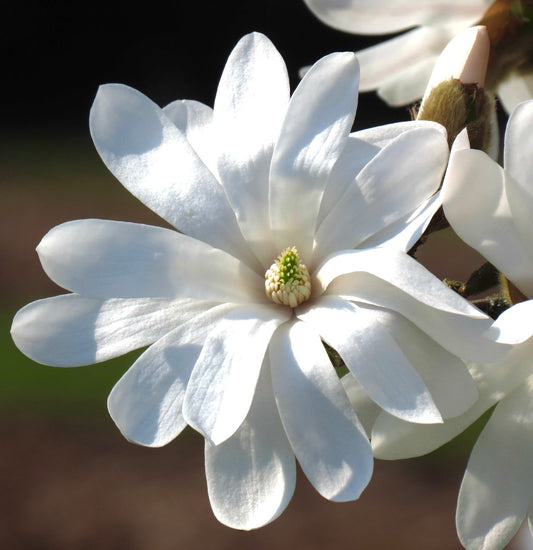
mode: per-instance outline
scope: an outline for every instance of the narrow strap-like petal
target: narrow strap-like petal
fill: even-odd
[[[440,190],[420,205],[418,209],[413,212],[407,214],[365,240],[360,244],[360,248],[370,248],[384,246],[407,252],[412,248],[423,234],[437,211],[442,205],[442,194]]]
[[[505,135],[504,164],[505,168],[505,189],[513,220],[515,226],[524,246],[529,251],[529,256],[533,261],[533,246],[531,237],[533,226],[531,215],[533,207],[533,186],[529,175],[533,170],[533,140],[531,134],[531,127],[533,123],[533,100],[521,104],[515,109],[508,123]]]
[[[345,145],[354,119],[357,102],[359,70],[357,59],[352,53],[337,53],[325,57],[315,64],[304,77],[291,99],[280,137],[275,147],[270,176],[270,217],[274,240],[279,250],[292,246],[296,246],[304,263],[309,263],[317,218],[323,193],[329,174]]]
[[[463,413],[474,404],[478,397],[476,385],[464,362],[455,355],[450,353],[412,323],[397,313],[379,308],[373,308],[373,314],[375,318],[393,337],[404,354],[421,377],[428,389],[443,418],[455,417]]]
[[[531,372],[531,360],[533,344],[532,334],[533,330],[528,320],[531,316],[531,302],[524,302],[507,310],[495,321],[494,326],[500,333],[500,337],[510,342],[515,338],[517,343],[506,356],[498,362],[488,364],[482,363],[469,365],[469,369],[477,385],[479,397],[472,407],[460,416],[445,420],[442,424],[430,426],[418,425],[402,421],[385,413],[379,416],[374,425],[371,439],[375,457],[389,459],[407,458],[426,454],[441,446],[459,434],[496,403],[516,388],[520,386]]]
[[[187,390],[184,406],[184,414],[189,424],[201,433],[214,445],[220,444],[231,436],[241,425],[249,410],[264,357],[273,333],[279,325],[287,321],[291,314],[290,308],[282,308],[275,306],[243,305],[236,307],[223,318],[209,334],[193,371]]]
[[[411,64],[403,65],[403,71],[396,73],[395,77],[380,84],[377,90],[377,95],[389,105],[395,107],[411,104],[421,98],[423,94],[433,68],[438,56],[436,55],[425,57]]]
[[[174,300],[150,298],[146,299],[106,299],[90,298],[74,294],[68,294],[45,299],[30,303],[19,311],[14,318],[11,331],[12,336],[17,346],[25,355],[42,364],[65,367],[86,365],[107,360],[152,343],[192,317],[211,307],[215,303],[196,300]]]
[[[503,106],[506,112],[510,114],[515,108],[518,105],[522,102],[533,98],[533,75],[527,73],[525,74],[513,74],[499,85],[497,91],[500,102]]]
[[[524,185],[516,181],[506,170],[505,177],[505,190],[507,199],[511,212],[513,224],[530,261],[533,266],[533,243],[531,237],[533,229],[533,221],[531,215],[533,208],[533,187],[530,185]],[[531,281],[528,286],[533,288],[533,275],[530,276]],[[531,290],[528,289],[527,295],[532,296]]]
[[[216,140],[213,125],[213,109],[210,107],[200,102],[192,100],[177,100],[163,107],[163,112],[177,127],[185,135],[187,140],[201,160],[209,169],[211,173],[219,179],[217,163],[218,163],[218,152],[216,146]]]
[[[384,412],[378,415],[372,428],[371,439],[374,456],[381,459],[390,460],[402,459],[422,456],[437,449],[457,436],[473,423],[494,404],[494,400],[482,396],[467,412],[457,417],[444,420],[441,424],[417,424],[403,420]]]
[[[307,5],[317,17],[327,24],[340,30],[357,34],[387,34],[424,24],[438,24],[461,23],[465,26],[471,25],[481,17],[490,4],[490,0],[448,0],[444,2],[435,2],[435,0],[404,0],[391,2],[390,0],[304,0]]]
[[[403,74],[422,64],[425,68],[425,61],[430,60],[432,65],[457,29],[448,29],[444,27],[422,27],[410,31],[394,38],[357,52],[362,67],[361,91],[368,91],[382,86],[392,82],[397,83]],[[421,87],[418,97],[422,96],[433,67],[428,65],[425,69],[426,74],[426,83],[420,82]]]
[[[242,232],[263,265],[268,266],[279,252],[272,248],[268,207],[269,175],[273,149],[280,133],[290,96],[289,81],[284,61],[270,40],[260,33],[252,33],[242,38],[229,56],[219,84],[215,101],[213,121],[218,140],[218,172],[228,198],[235,212]]]
[[[368,395],[364,388],[356,379],[350,371],[341,378],[342,385],[355,412],[369,439],[372,432],[372,428],[377,417],[382,411],[381,407],[374,402]]]
[[[353,410],[316,332],[305,324],[297,321],[280,327],[273,337],[269,351],[274,391],[283,424],[297,459],[307,477],[323,497],[336,501],[344,501],[357,499],[370,480],[373,466],[373,461],[368,439]]]
[[[316,225],[318,228],[324,219],[339,201],[348,187],[354,180],[357,175],[372,158],[374,158],[381,149],[381,146],[375,144],[371,141],[359,138],[354,134],[350,134],[343,150],[337,161],[331,170],[323,195]]]
[[[361,250],[346,250],[330,256],[317,270],[315,274],[317,284],[313,293],[322,294],[334,280],[351,273],[368,273],[386,281],[431,307],[453,312],[490,320],[471,304],[450,289],[418,262],[403,252],[391,249],[377,248]]]
[[[495,361],[508,352],[508,346],[496,342],[498,330],[492,327],[491,319],[445,285],[418,262],[403,252],[382,248],[365,250],[346,251],[333,255],[317,270],[314,291],[318,294],[327,289],[328,294],[343,296],[349,300],[365,302],[397,311],[412,322],[451,353],[472,361]]]
[[[445,132],[440,128],[431,127],[417,128],[403,133],[389,143],[364,167],[320,226],[316,234],[315,259],[319,261],[331,253],[339,250],[355,248],[363,241],[414,211],[433,194],[439,189],[448,158],[448,149]]]
[[[178,436],[187,423],[183,416],[182,407],[186,389],[193,367],[200,353],[206,337],[218,322],[231,310],[232,306],[224,304],[197,316],[160,339],[145,351],[115,385],[108,398],[108,408],[111,416],[124,436],[128,439],[142,445],[157,447],[163,446]]]
[[[494,323],[494,328],[498,330],[498,341],[511,344],[518,344],[525,343],[533,338],[533,324],[530,322],[533,317],[533,300],[526,300],[515,305],[501,313]],[[524,348],[514,346],[512,352],[516,352]]]
[[[452,154],[443,186],[443,206],[446,216],[456,233],[468,244],[479,252],[505,274],[527,295],[533,295],[533,259],[523,243],[514,223],[506,192],[505,172],[499,165],[482,152],[474,150],[462,150]]]
[[[434,128],[443,130],[439,124],[428,121],[408,121],[379,126],[351,133],[342,152],[330,173],[323,196],[317,221],[318,228],[326,216],[340,200],[344,192],[363,168],[386,146],[393,140],[403,133],[419,128]]]
[[[280,420],[273,394],[268,363],[267,361],[262,370],[253,402],[247,417],[232,437],[217,446],[213,446],[206,441],[205,450],[205,464],[209,498],[214,514],[220,522],[233,528],[246,530],[258,528],[269,523],[278,517],[286,507],[293,494],[296,478],[296,469],[294,456]]]
[[[97,150],[109,169],[125,187],[145,204],[175,227],[189,235],[209,243],[253,264],[253,257],[239,230],[234,214],[221,187],[214,176],[203,163],[185,136],[160,108],[145,96],[132,88],[117,84],[110,84],[100,87],[92,107],[90,117],[90,131]]]
[[[507,124],[505,135],[504,156],[504,163],[505,171],[509,173],[516,182],[533,194],[533,187],[531,180],[528,176],[533,172],[533,138],[531,130],[533,122],[533,101],[526,101],[517,106],[511,115]]]
[[[51,230],[43,239],[37,249],[43,267],[50,278],[63,287],[83,295],[105,298],[121,297],[128,298],[163,297],[190,298],[218,301],[252,301],[265,302],[263,278],[238,259],[203,242],[165,228],[125,222],[89,219],[67,222]]]
[[[530,378],[527,383],[506,398],[497,406],[484,430],[478,439],[469,460],[459,494],[456,519],[459,538],[465,547],[471,550],[498,550],[506,546],[518,529],[525,517],[533,494],[533,439],[531,435],[533,428],[533,402],[532,398],[533,382]]]
[[[381,413],[374,422],[371,439],[374,455],[378,458],[390,460],[402,459],[425,455],[435,450],[451,440],[462,432],[508,393],[521,384],[530,371],[531,344],[526,351],[507,361],[488,365],[471,365],[471,371],[478,385],[479,397],[472,407],[460,416],[447,419],[441,424],[435,425],[425,425],[406,422],[386,413]],[[526,352],[528,357],[524,358]]]
[[[373,400],[384,409],[394,415],[412,422],[431,423],[441,422],[442,418],[425,384],[392,336],[381,323],[378,315],[374,315],[371,308],[358,307],[336,296],[326,296],[316,300],[312,306],[300,308],[297,314],[298,318],[311,325],[329,345],[337,351],[354,376]]]

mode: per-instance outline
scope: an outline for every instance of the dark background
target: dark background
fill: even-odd
[[[5,3],[2,23],[3,57],[3,128],[16,132],[31,131],[37,127],[64,127],[77,131],[86,130],[89,107],[100,83],[120,82],[137,88],[159,104],[164,105],[178,98],[191,98],[212,105],[219,77],[228,54],[241,36],[252,31],[261,31],[272,40],[286,60],[294,88],[298,81],[298,69],[333,51],[354,50],[377,42],[377,37],[357,37],[329,29],[314,17],[301,0],[231,0],[206,2],[177,0],[173,3],[145,2],[134,8],[132,3],[91,3],[33,2]],[[408,118],[405,108],[388,113],[374,94],[366,94],[361,101],[357,124],[361,127]]]

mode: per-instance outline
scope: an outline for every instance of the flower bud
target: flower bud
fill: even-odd
[[[461,130],[467,126],[471,147],[489,152],[492,139],[491,127],[494,116],[494,99],[484,91],[484,86],[490,48],[488,32],[484,25],[467,29],[454,38],[444,49],[436,63],[421,104],[417,119],[439,122],[447,129],[450,146]]]

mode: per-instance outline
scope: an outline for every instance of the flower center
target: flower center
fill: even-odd
[[[282,305],[286,305],[294,308],[309,298],[311,293],[311,287],[309,274],[305,265],[301,263],[296,247],[284,249],[265,274],[265,290],[267,295],[276,303]]]

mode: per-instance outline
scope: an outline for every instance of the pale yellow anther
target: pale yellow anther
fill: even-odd
[[[301,263],[296,248],[292,247],[284,250],[277,259],[265,273],[265,292],[275,303],[292,307],[296,307],[310,297],[311,291],[310,279],[308,271],[305,265]]]

